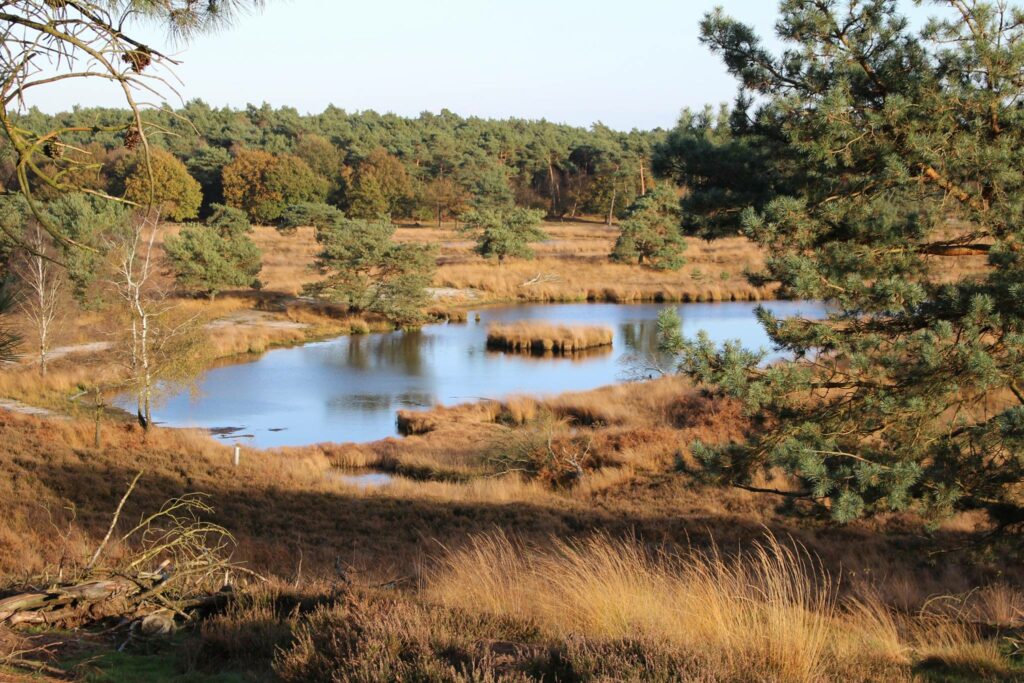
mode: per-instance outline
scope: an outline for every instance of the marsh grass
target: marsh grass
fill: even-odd
[[[543,321],[522,321],[511,323],[500,323],[489,325],[487,332],[487,347],[495,349],[500,349],[515,352],[570,354],[600,347],[611,347],[613,340],[613,333],[610,328],[603,326],[573,325],[557,324]]]

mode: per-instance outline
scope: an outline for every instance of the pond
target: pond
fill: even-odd
[[[512,394],[550,395],[568,391],[585,390],[636,377],[634,358],[654,352],[657,344],[656,317],[666,304],[533,304],[491,307],[469,312],[469,323],[428,325],[419,331],[350,336],[270,351],[254,360],[210,369],[199,379],[198,392],[185,392],[168,398],[154,409],[154,418],[163,425],[207,428],[222,438],[262,448],[323,442],[365,442],[396,435],[396,411],[506,397]],[[535,357],[486,350],[486,328],[489,323],[534,320],[605,325],[615,330],[612,349],[571,357]],[[682,317],[684,334],[693,335],[702,328],[717,342],[739,338],[749,348],[769,348],[768,339],[754,317],[754,302],[672,304]],[[779,301],[765,304],[778,315],[824,316],[822,303]]]

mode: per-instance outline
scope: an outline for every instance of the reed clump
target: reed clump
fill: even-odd
[[[494,324],[488,327],[487,344],[489,348],[516,352],[569,354],[602,347],[611,347],[613,340],[613,334],[611,328],[600,326],[578,325],[562,325],[539,321],[524,321],[508,324]]]

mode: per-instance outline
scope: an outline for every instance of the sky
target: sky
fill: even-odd
[[[778,6],[773,0],[536,0],[268,0],[263,11],[245,13],[228,28],[199,37],[187,45],[174,45],[162,31],[148,26],[140,30],[152,46],[174,54],[183,63],[174,69],[180,99],[168,91],[166,100],[173,106],[197,97],[214,106],[244,107],[249,103],[293,106],[302,113],[318,113],[331,104],[350,111],[370,109],[410,116],[446,108],[459,114],[498,118],[519,117],[588,126],[598,121],[617,129],[672,127],[684,107],[696,108],[733,100],[737,86],[714,55],[698,42],[698,21],[717,5],[770,37]],[[96,82],[49,89],[30,103],[50,113],[74,106],[121,106],[117,90]]]

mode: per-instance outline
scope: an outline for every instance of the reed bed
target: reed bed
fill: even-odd
[[[542,321],[522,321],[508,324],[493,324],[488,327],[487,344],[489,348],[517,352],[569,354],[595,348],[612,346],[613,334],[611,329],[603,326],[571,325],[554,324]]]

